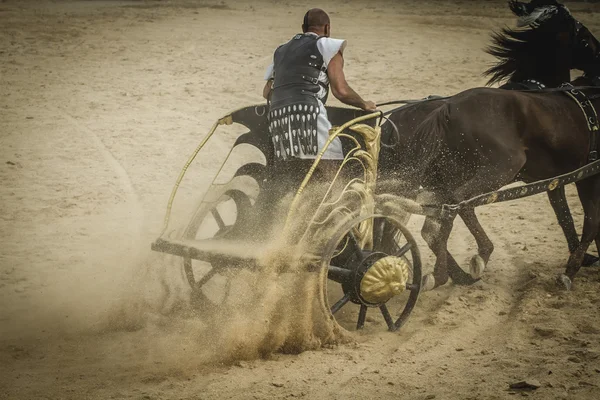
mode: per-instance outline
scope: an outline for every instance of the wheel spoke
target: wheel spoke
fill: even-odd
[[[342,298],[335,303],[331,308],[331,313],[334,314],[338,312],[350,299],[350,295],[349,294],[345,294]]]
[[[380,306],[380,310],[387,324],[390,331],[394,329],[394,323],[392,318],[386,305],[384,304]]]
[[[200,280],[195,283],[195,288],[198,289],[199,289],[214,276],[217,272],[218,271],[214,268],[213,268],[205,274]]]
[[[222,304],[225,304],[226,301],[231,289],[232,280],[230,279],[226,279],[223,292]]]
[[[220,215],[216,207],[211,210],[211,214],[212,214],[216,222],[219,227],[219,229],[224,229],[225,227],[225,223]]]
[[[373,249],[380,249],[382,245],[385,232],[385,224],[382,219],[383,218],[375,218],[374,220],[373,245]]]
[[[349,244],[353,253],[357,256],[359,262],[363,261],[364,257],[363,258],[362,250],[360,246],[356,237],[352,231],[351,230],[348,234],[349,240]]]
[[[187,280],[188,278],[188,282],[194,289],[195,281],[195,280],[192,267],[192,260],[188,258],[184,258],[184,269]]]
[[[398,257],[402,257],[405,254],[412,248],[412,244],[409,242],[397,250],[397,252],[395,252],[394,256]],[[397,244],[396,247],[398,247]]]
[[[383,218],[383,222],[380,222],[374,231],[374,249],[391,254],[391,251],[399,248],[396,242],[395,238],[397,231],[391,224],[387,222]]]
[[[357,330],[363,328],[365,322],[367,310],[367,306],[365,305],[361,305],[358,318],[357,325]]]

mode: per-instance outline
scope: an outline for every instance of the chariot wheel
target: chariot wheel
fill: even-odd
[[[239,236],[241,230],[248,225],[253,209],[253,205],[259,191],[257,182],[248,176],[237,176],[225,185],[218,185],[212,186],[202,202],[197,208],[182,235],[183,240],[234,239]],[[192,302],[200,306],[214,306],[222,303],[228,295],[230,280],[229,273],[233,268],[240,267],[227,260],[210,262],[196,260],[183,256],[183,269],[188,282],[192,290]]]
[[[360,329],[367,323],[374,326],[382,326],[391,331],[396,331],[405,324],[417,302],[421,287],[422,279],[421,260],[417,244],[398,216],[377,214],[373,213],[361,216],[354,216],[346,219],[324,245],[320,264],[322,305],[339,326],[347,330]],[[360,240],[360,232],[366,224],[373,224],[373,241]]]

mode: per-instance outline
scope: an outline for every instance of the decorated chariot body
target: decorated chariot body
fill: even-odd
[[[263,162],[252,162],[242,165],[227,182],[210,184],[180,237],[169,237],[168,215],[162,236],[153,244],[152,249],[182,257],[186,276],[197,298],[210,302],[202,293],[204,285],[217,275],[227,275],[224,271],[237,268],[274,269],[282,273],[299,270],[316,276],[319,307],[329,318],[356,304],[358,310],[347,312],[355,317],[355,327],[363,327],[368,309],[376,309],[389,330],[397,330],[406,321],[416,302],[421,288],[421,261],[416,243],[404,225],[408,215],[402,208],[402,201],[392,202],[389,195],[379,197],[376,193],[377,170],[381,130],[379,125],[381,113],[370,113],[346,108],[328,107],[328,115],[334,125],[329,140],[313,160],[284,160],[276,155],[273,137],[268,134],[269,118],[266,105],[255,105],[238,110],[220,119],[200,146],[198,152],[221,125],[240,124],[249,129],[236,139],[234,146],[251,145],[263,154]],[[334,139],[342,140],[344,156],[324,181],[320,171],[321,157]],[[206,224],[213,224],[214,232],[209,238],[198,239]],[[211,265],[200,274],[194,264],[194,259]],[[223,204],[230,204],[226,215],[221,215]],[[388,303],[394,298],[394,309],[388,309]],[[328,294],[328,282],[333,283],[334,289]]]

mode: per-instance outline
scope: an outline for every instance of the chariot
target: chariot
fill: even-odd
[[[328,141],[314,160],[277,161],[268,131],[267,105],[256,105],[237,110],[218,120],[186,164],[172,192],[162,234],[152,245],[153,250],[179,256],[193,295],[203,302],[212,302],[204,293],[204,286],[219,276],[226,276],[228,270],[243,268],[276,270],[282,274],[301,271],[316,276],[316,294],[321,310],[333,320],[344,321],[343,328],[364,327],[369,310],[377,313],[369,321],[378,321],[392,331],[398,330],[407,320],[418,300],[422,280],[421,261],[417,244],[405,225],[409,214],[386,196],[376,195],[377,167],[380,144],[382,112],[368,113],[360,110],[337,107],[326,107],[333,126]],[[180,182],[189,166],[221,126],[238,124],[248,129],[237,137],[229,154],[204,192],[204,196],[193,210],[187,226],[180,233],[174,234],[168,229],[171,207]],[[261,161],[244,163],[224,181],[218,178],[234,150],[240,146],[252,146],[262,154]],[[320,158],[334,138],[340,138],[344,151],[344,160],[337,162],[333,168]]]

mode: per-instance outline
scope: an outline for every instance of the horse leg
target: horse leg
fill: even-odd
[[[578,247],[580,243],[569,208],[566,198],[565,187],[563,186],[547,192],[550,203],[557,218],[559,224],[562,229],[568,245],[569,253],[572,254]],[[598,261],[598,257],[588,253],[586,253],[581,266],[590,266]]]
[[[429,274],[424,277],[423,288],[426,291],[445,284],[450,277],[455,284],[464,285],[472,284],[478,279],[473,279],[470,275],[463,271],[448,250],[447,245],[448,239],[453,227],[453,222],[455,217],[446,217],[441,219],[437,219],[432,217],[426,217],[421,233],[422,236],[436,257],[436,261],[433,274]]]
[[[474,208],[465,208],[459,211],[459,214],[465,225],[476,240],[478,247],[478,253],[471,258],[470,263],[470,274],[473,279],[479,279],[481,276],[487,264],[494,249],[494,245],[487,235],[480,223],[476,215]]]
[[[421,231],[421,235],[435,256],[436,260],[433,274],[428,274],[424,277],[422,286],[424,291],[431,290],[446,283],[449,278],[447,266],[447,252],[443,247],[443,240],[445,235],[446,237],[446,244],[453,224],[453,218],[448,218],[440,220],[427,216],[425,220]],[[442,232],[442,223],[444,229]],[[447,232],[447,235],[443,234]]]
[[[559,282],[563,284],[566,289],[570,289],[572,281],[580,268],[586,252],[590,244],[595,240],[597,242],[597,237],[600,226],[600,177],[595,176],[577,183],[577,187],[579,195],[584,211],[584,220],[581,240],[579,245],[569,257],[565,273],[559,276]]]
[[[496,161],[485,166],[468,181],[453,191],[453,198],[458,201],[465,200],[477,195],[495,190],[507,183],[512,182],[517,174],[524,164],[526,159],[525,153],[521,152],[509,157],[510,165],[506,163],[506,157],[499,156]],[[459,214],[467,227],[476,240],[478,247],[478,254],[472,257],[470,261],[470,280],[473,282],[479,279],[494,249],[494,245],[489,238],[480,224],[473,208],[466,207],[459,210]],[[490,174],[493,170],[494,174]]]

